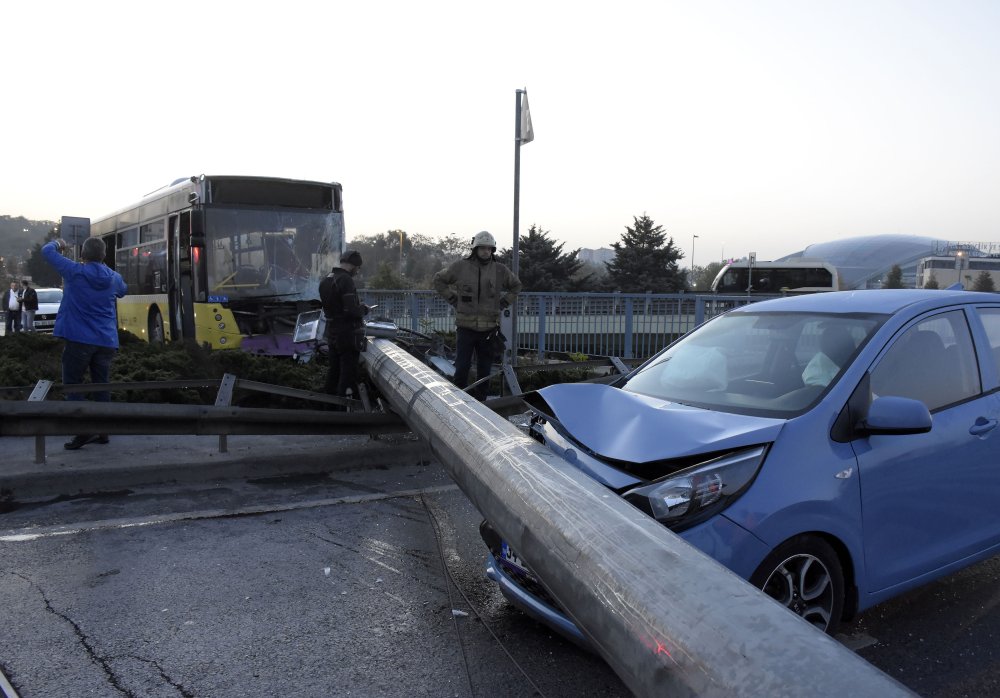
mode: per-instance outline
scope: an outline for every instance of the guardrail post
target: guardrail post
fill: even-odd
[[[231,406],[233,392],[237,379],[235,375],[226,373],[222,378],[220,384],[215,403],[215,406],[224,407]],[[228,437],[224,434],[219,434],[219,449],[220,453],[228,453]]]
[[[30,402],[44,401],[47,397],[48,393],[53,385],[52,381],[42,379],[37,382],[32,392],[27,399]],[[45,436],[41,434],[35,435],[35,464],[44,464],[46,460],[46,451]]]

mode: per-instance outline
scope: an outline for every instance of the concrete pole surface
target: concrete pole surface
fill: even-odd
[[[881,698],[912,695],[908,690],[681,539],[468,396],[409,353],[386,340],[374,340],[364,354],[372,378],[396,411],[428,444],[462,490],[528,564],[601,655],[637,696],[869,696]]]

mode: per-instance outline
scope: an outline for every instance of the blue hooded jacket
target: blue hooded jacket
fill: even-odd
[[[65,257],[60,253],[56,242],[52,241],[42,247],[41,252],[46,261],[59,272],[64,281],[64,294],[55,323],[53,335],[70,341],[106,347],[119,348],[116,313],[116,298],[126,296],[127,288],[120,274],[100,262],[76,262]]]

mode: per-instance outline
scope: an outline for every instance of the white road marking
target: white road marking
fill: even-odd
[[[301,510],[347,504],[358,504],[390,499],[439,494],[458,490],[458,485],[450,484],[419,489],[329,498],[284,504],[258,505],[232,509],[216,509],[174,513],[138,519],[110,519],[47,527],[35,527],[10,530],[0,534],[0,542],[10,543],[27,542],[58,536],[71,535],[102,529],[121,529],[190,520],[208,519]]]
[[[19,698],[19,695],[13,687],[8,681],[5,675],[0,670],[0,693],[2,693],[5,698]]]

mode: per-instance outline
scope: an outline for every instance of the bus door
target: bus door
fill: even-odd
[[[194,338],[192,271],[190,240],[190,212],[184,212],[179,215],[171,216],[168,228],[168,293],[169,315],[171,322],[171,339],[175,341],[185,337]]]

